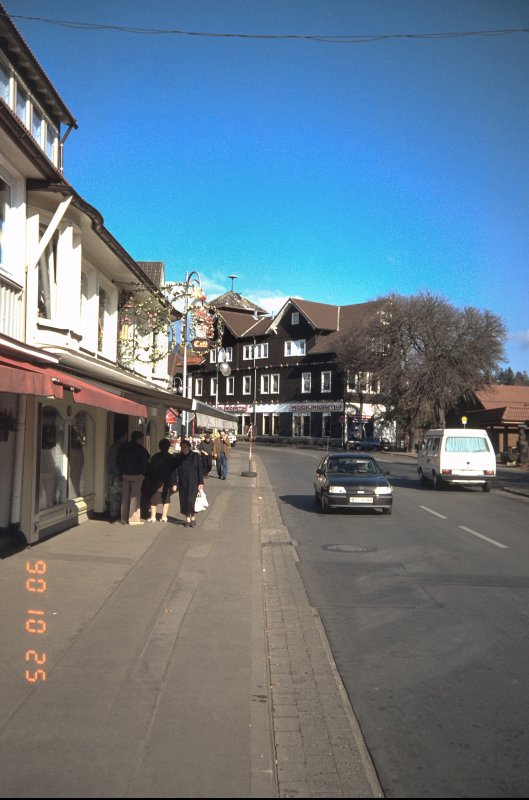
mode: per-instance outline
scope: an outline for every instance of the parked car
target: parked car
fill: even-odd
[[[387,451],[391,449],[391,443],[387,440],[378,438],[374,438],[366,437],[368,438],[355,439],[355,438],[348,440],[346,448],[347,450],[368,451],[381,451],[383,450]]]
[[[390,470],[383,470],[373,456],[345,453],[328,453],[319,463],[314,479],[315,499],[325,513],[330,509],[345,508],[379,508],[386,514],[392,514],[393,491],[387,476]]]

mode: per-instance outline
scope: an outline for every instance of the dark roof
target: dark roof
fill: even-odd
[[[369,301],[369,302],[336,307],[337,311],[338,326],[336,329],[326,332],[320,328],[315,345],[310,349],[310,354],[331,353],[336,353],[339,342],[341,338],[352,330],[361,326],[371,317],[377,312],[381,305],[380,301]]]
[[[157,288],[161,288],[165,281],[164,262],[144,261],[138,261],[137,264]]]
[[[271,319],[268,315],[257,320],[246,312],[240,312],[223,310],[218,313],[223,320],[225,325],[237,338],[241,338],[257,336],[265,334],[268,330]]]
[[[209,305],[219,309],[236,311],[248,313],[252,313],[255,311],[259,314],[265,315],[268,313],[263,309],[238,293],[231,290],[220,296],[210,301],[209,300]]]

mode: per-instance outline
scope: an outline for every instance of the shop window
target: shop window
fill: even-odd
[[[85,411],[81,411],[72,420],[69,431],[70,446],[69,455],[69,464],[68,495],[70,499],[81,497],[91,494],[94,490],[94,424],[90,415]]]
[[[66,500],[67,451],[66,442],[67,426],[60,413],[53,406],[45,406],[43,410],[41,436],[40,471],[39,506],[40,511],[50,508]]]

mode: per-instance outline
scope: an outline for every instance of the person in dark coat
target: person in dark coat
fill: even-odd
[[[199,446],[200,453],[205,477],[208,477],[212,467],[213,443],[210,432],[206,432]]]
[[[144,434],[140,431],[133,431],[130,440],[119,449],[117,456],[118,467],[122,476],[122,485],[123,483],[121,510],[121,522],[130,525],[139,525],[145,523],[141,518],[141,488],[150,456],[148,450],[143,446]]]
[[[195,515],[195,503],[198,490],[203,488],[204,480],[204,475],[202,463],[199,453],[193,452],[190,442],[184,439],[181,443],[181,453],[176,457],[177,463],[178,487],[181,513],[186,517],[185,527],[195,527],[196,522]]]
[[[153,455],[148,465],[145,477],[142,486],[142,496],[144,500],[144,505],[150,507],[150,516],[148,522],[157,522],[157,506],[162,504],[162,511],[161,522],[168,522],[168,516],[171,491],[176,491],[177,485],[177,470],[176,457],[169,453],[170,441],[164,438],[159,443],[159,452]]]

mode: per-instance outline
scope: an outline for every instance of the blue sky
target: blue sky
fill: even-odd
[[[529,33],[449,38],[396,38],[352,44],[305,40],[133,34],[115,30],[80,30],[13,16],[13,20],[79,124],[65,143],[65,175],[82,197],[101,211],[107,228],[135,259],[165,261],[167,279],[182,280],[186,272],[197,271],[210,298],[231,288],[230,274],[238,275],[233,288],[273,312],[289,295],[327,303],[363,302],[394,291],[407,295],[426,290],[440,294],[457,307],[474,306],[499,314],[508,328],[507,356],[513,370],[529,370]],[[9,14],[105,25],[221,33],[356,35],[468,32],[529,28],[529,0],[148,0],[93,0],[87,5],[69,0],[2,0]]]

